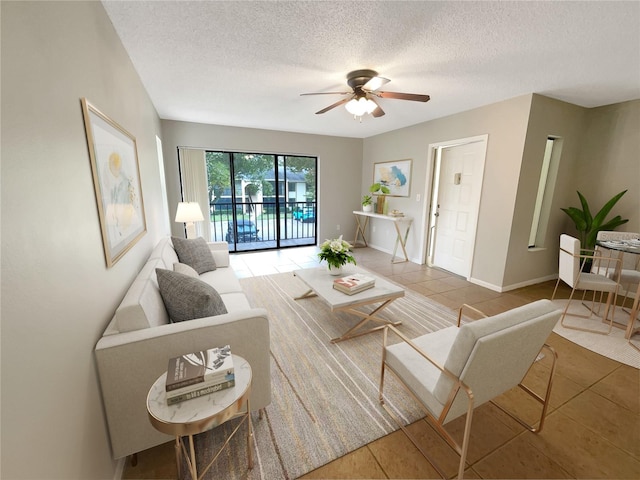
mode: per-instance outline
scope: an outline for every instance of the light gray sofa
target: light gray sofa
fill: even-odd
[[[266,310],[251,307],[229,263],[228,245],[224,242],[209,243],[217,269],[201,274],[199,278],[215,288],[229,313],[171,324],[159,290],[155,270],[159,268],[173,270],[173,265],[179,261],[170,238],[164,238],[157,245],[130,287],[103,335],[96,345],[95,353],[105,412],[114,459],[133,454],[171,440],[169,436],[160,433],[150,425],[146,408],[146,398],[149,388],[166,369],[170,358],[183,354],[229,344],[233,353],[244,357],[253,369],[252,393],[250,399],[252,411],[267,407],[271,398],[269,321]]]

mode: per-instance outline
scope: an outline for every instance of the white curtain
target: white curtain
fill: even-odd
[[[179,154],[183,202],[197,202],[200,206],[204,218],[204,222],[195,222],[197,236],[201,236],[207,241],[211,241],[210,210],[210,205],[208,192],[206,162],[204,150],[179,148]]]

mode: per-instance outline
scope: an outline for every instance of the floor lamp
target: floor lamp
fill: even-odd
[[[203,221],[204,219],[202,212],[198,203],[196,202],[179,202],[177,208],[175,220],[177,222],[186,224],[187,239],[196,238],[195,222]]]

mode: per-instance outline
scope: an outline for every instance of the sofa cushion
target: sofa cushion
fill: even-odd
[[[219,294],[214,288],[198,279],[174,271],[157,268],[156,272],[160,293],[172,322],[176,322],[225,314],[227,310]]]
[[[213,272],[206,272],[198,277],[198,278],[211,286],[222,295],[228,293],[244,293],[241,285],[233,269],[229,268],[219,268]]]
[[[172,242],[180,262],[191,266],[199,274],[215,270],[216,264],[210,249],[205,240],[201,237],[194,239],[185,239],[177,237],[172,237]]]
[[[183,274],[193,278],[198,278],[198,274],[195,269],[188,265],[183,263],[175,263],[174,262],[173,267],[174,272],[182,273]]]
[[[128,290],[124,298],[115,313],[115,326],[119,332],[125,332],[162,325],[169,323],[169,318],[158,289],[154,269],[166,267],[161,258],[150,259],[145,264]]]
[[[174,263],[179,262],[178,257],[169,237],[163,237],[159,242],[154,249],[148,259],[161,259],[164,264],[164,268],[170,269]]]

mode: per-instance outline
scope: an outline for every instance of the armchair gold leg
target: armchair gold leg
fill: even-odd
[[[385,367],[383,362],[379,394],[379,400],[380,404],[406,436],[422,455],[443,479],[449,479],[447,475],[428,452],[423,449],[413,435],[409,431],[404,424],[398,417],[386,404],[383,397],[384,373]],[[432,420],[428,412],[425,411],[426,417],[434,427],[438,428],[441,433],[441,436],[444,433],[443,437],[452,448],[461,455],[462,450],[449,435],[444,429],[439,428]],[[461,457],[458,479],[462,479],[464,471],[465,459]],[[415,396],[400,382],[410,395],[415,398]]]
[[[542,431],[548,408],[556,367],[557,357],[557,353],[554,348],[546,344],[542,348],[547,350],[551,354],[552,363],[545,392],[543,397],[521,383],[517,386],[519,387],[542,405],[541,415],[537,427],[526,422],[512,412],[506,409],[494,401],[490,402],[511,417],[524,427],[533,433],[538,433]]]

